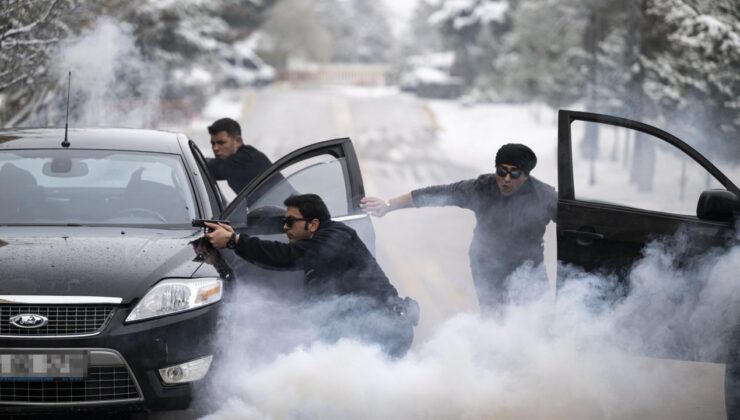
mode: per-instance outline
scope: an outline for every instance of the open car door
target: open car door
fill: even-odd
[[[560,110],[559,116],[558,143],[558,177],[557,252],[559,262],[591,272],[601,273],[604,282],[615,281],[601,289],[609,293],[628,293],[627,275],[649,241],[681,232],[688,249],[685,254],[676,256],[676,264],[691,264],[692,258],[715,246],[727,246],[738,218],[740,190],[710,162],[690,146],[665,131],[635,121],[598,114]],[[725,360],[700,360],[726,363],[725,396],[728,418],[740,417],[740,333],[729,341]],[[661,353],[661,357],[692,358],[679,350],[679,355]],[[559,264],[558,287],[562,286],[565,277]],[[740,325],[737,319],[727,319],[729,326]]]
[[[712,246],[721,245],[734,226],[735,216],[728,203],[740,196],[738,188],[710,162],[691,147],[671,134],[651,126],[626,119],[590,113],[561,110],[559,114],[558,145],[558,180],[557,253],[559,262],[574,265],[591,272],[617,273],[616,278],[623,280],[634,262],[642,256],[641,251],[650,240],[675,234],[680,227],[687,235],[694,250],[705,250]],[[723,211],[715,211],[714,204],[727,198]]]
[[[250,183],[231,203],[223,212],[221,219],[229,220],[236,231],[265,239],[287,242],[287,238],[282,229],[282,220],[285,208],[283,201],[292,194],[314,193],[320,196],[327,205],[333,220],[343,222],[356,230],[370,250],[374,250],[374,231],[369,217],[359,207],[360,200],[364,195],[364,188],[358,161],[350,139],[342,138],[313,144],[295,151],[280,159],[261,175]],[[240,258],[233,252],[225,250],[221,253],[239,281],[262,285],[286,298],[293,299],[302,296],[303,271],[279,271],[259,267]]]

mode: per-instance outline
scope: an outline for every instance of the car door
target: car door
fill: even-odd
[[[590,272],[617,273],[611,277],[621,283],[634,262],[642,256],[641,252],[648,241],[674,234],[681,229],[690,245],[689,253],[722,244],[733,227],[733,217],[696,216],[699,202],[706,208],[706,198],[719,194],[740,196],[738,188],[710,162],[687,144],[666,132],[651,126],[630,120],[598,114],[561,110],[559,114],[558,145],[558,176],[557,253],[559,262],[574,265]],[[558,285],[563,285],[563,270],[559,268]],[[714,189],[727,191],[705,193]]]
[[[342,138],[313,144],[295,151],[280,159],[245,188],[224,211],[221,218],[229,220],[236,231],[265,239],[287,242],[287,238],[282,230],[283,202],[290,194],[317,193],[326,203],[333,220],[343,222],[356,230],[370,250],[374,249],[374,231],[369,217],[359,208],[360,200],[364,195],[364,187],[358,161],[350,139]],[[249,283],[262,285],[286,298],[297,299],[302,295],[303,271],[280,271],[259,267],[240,258],[230,251],[221,251],[224,257],[238,279]]]

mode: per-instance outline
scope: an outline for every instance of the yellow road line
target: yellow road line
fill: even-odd
[[[244,123],[252,112],[254,105],[256,101],[256,94],[254,90],[250,89],[245,92],[242,109],[240,116],[240,124],[244,124]]]
[[[444,277],[442,267],[439,263],[436,258],[431,258],[424,265],[425,276],[428,280],[425,285],[435,293],[429,293],[438,297],[442,296],[445,298],[443,303],[452,309],[459,310],[479,309],[475,306],[477,299],[471,300],[468,294],[464,293],[462,289],[457,283],[448,278]],[[471,303],[473,306],[471,309]]]
[[[338,137],[348,137],[352,138],[355,134],[354,130],[352,117],[348,102],[344,97],[335,96],[331,98],[331,104],[332,112]]]
[[[430,121],[430,124],[435,131],[439,131],[442,127],[440,126],[437,118],[436,115],[432,109],[427,101],[424,101],[422,105],[422,109],[424,110],[428,117]]]

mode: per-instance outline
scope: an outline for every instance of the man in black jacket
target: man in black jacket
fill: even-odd
[[[283,228],[289,240],[288,244],[281,242],[264,240],[244,234],[236,234],[229,225],[206,223],[212,231],[204,235],[216,249],[228,247],[235,250],[238,255],[251,262],[275,268],[303,269],[306,299],[313,302],[329,300],[336,297],[343,297],[344,302],[339,302],[334,317],[338,323],[333,324],[331,335],[348,335],[378,343],[392,356],[404,355],[413,341],[413,326],[418,320],[414,318],[413,309],[406,306],[389,280],[373,256],[354,230],[342,223],[332,221],[328,210],[322,199],[315,194],[291,195],[284,202],[286,208]],[[349,324],[342,322],[348,318],[354,320]]]
[[[215,158],[208,161],[208,169],[217,180],[227,180],[230,187],[237,194],[255,178],[271,166],[271,161],[261,152],[252,146],[243,144],[240,125],[231,118],[223,118],[214,122],[208,129]]]
[[[547,290],[546,276],[543,264],[543,237],[547,223],[556,218],[557,196],[556,189],[529,175],[537,162],[536,156],[530,148],[521,144],[506,144],[498,150],[495,160],[495,173],[482,175],[477,178],[446,185],[433,186],[415,190],[387,201],[374,197],[364,197],[360,205],[369,213],[381,217],[391,211],[403,208],[431,206],[456,206],[474,211],[476,224],[469,251],[470,265],[481,309],[498,311],[510,298],[510,289],[507,280],[514,271],[526,262],[537,268],[526,291],[528,295],[536,295]]]

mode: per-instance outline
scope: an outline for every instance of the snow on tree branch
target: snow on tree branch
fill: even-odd
[[[37,19],[21,27],[17,28],[10,29],[1,34],[0,35],[0,45],[2,42],[2,40],[8,38],[12,36],[16,36],[20,34],[29,33],[35,29],[39,24],[45,23],[50,16],[52,12],[59,3],[59,0],[52,0],[49,4],[44,13]]]

